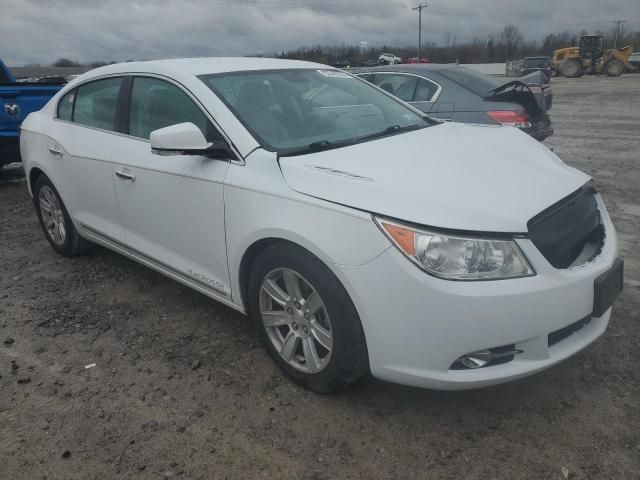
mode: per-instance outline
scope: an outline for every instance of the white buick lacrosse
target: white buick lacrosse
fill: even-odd
[[[545,147],[516,128],[439,123],[370,84],[340,70],[313,63],[255,58],[202,58],[119,64],[96,69],[74,80],[22,124],[21,151],[35,209],[48,242],[62,256],[79,255],[93,242],[119,252],[253,318],[268,353],[293,380],[320,392],[344,387],[368,372],[383,380],[436,389],[463,389],[495,384],[526,376],[560,362],[593,342],[607,328],[613,302],[622,288],[622,261],[618,259],[616,234],[602,200],[588,176],[568,166]]]

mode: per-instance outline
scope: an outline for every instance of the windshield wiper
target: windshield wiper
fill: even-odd
[[[318,151],[326,149],[332,146],[331,142],[327,140],[319,140],[321,141],[317,141],[313,142],[306,147],[310,151]]]
[[[333,142],[326,140],[321,140],[310,143],[306,146],[283,151],[279,155],[283,157],[290,156],[295,156],[307,153],[317,152],[341,147],[355,142],[350,140]]]
[[[388,127],[381,131],[377,132],[358,138],[356,142],[360,142],[385,136],[418,129],[425,127],[418,124],[413,124],[405,126],[401,126],[397,124],[395,124]]]

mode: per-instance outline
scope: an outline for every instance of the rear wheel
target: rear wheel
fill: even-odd
[[[73,224],[67,211],[57,191],[50,180],[42,174],[35,182],[33,190],[33,200],[39,222],[46,237],[50,244],[58,253],[70,257],[80,255],[88,250],[90,243],[79,235]]]
[[[282,242],[266,249],[255,262],[249,281],[249,310],[257,326],[261,340],[271,357],[294,381],[315,391],[328,392],[344,388],[362,376],[369,369],[364,336],[358,315],[344,287],[324,263],[300,247],[290,243]]]
[[[582,76],[583,70],[581,62],[577,59],[572,59],[566,61],[562,68],[562,73],[564,77],[571,78],[576,78]]]
[[[617,59],[610,59],[605,65],[604,70],[606,75],[616,77],[621,75],[624,71],[624,66],[623,62]]]

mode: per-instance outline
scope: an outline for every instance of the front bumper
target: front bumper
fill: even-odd
[[[594,280],[613,265],[617,254],[617,242],[614,229],[603,205],[599,201],[606,232],[605,242],[599,255],[593,260],[581,266],[564,270],[554,269],[529,239],[517,239],[519,245],[536,270],[537,275],[533,277],[496,281],[462,282],[440,280],[421,271],[393,246],[369,264],[355,267],[341,267],[341,276],[359,311],[366,337],[372,374],[380,379],[420,387],[448,390],[475,388],[506,382],[543,370],[571,356],[597,339],[605,330],[609,322],[611,308],[599,317],[591,317],[594,299]],[[455,370],[450,367],[461,356],[475,351],[512,344],[523,352],[507,363],[471,370]],[[549,335],[586,317],[590,319],[579,329],[550,346]]]

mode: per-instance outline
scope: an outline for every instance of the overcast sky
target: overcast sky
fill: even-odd
[[[371,45],[411,45],[417,42],[417,12],[410,10],[419,0],[96,0],[0,0],[0,57],[13,66],[35,63],[48,64],[62,56],[79,61],[143,59],[195,56],[237,55],[293,49],[303,45],[355,44],[365,40]],[[423,39],[444,44],[447,32],[462,42],[475,36],[482,38],[499,31],[508,23],[516,24],[528,38],[541,38],[547,33],[563,30],[609,30],[615,18],[627,19],[626,26],[636,30],[640,29],[640,0],[431,0],[423,18]]]

